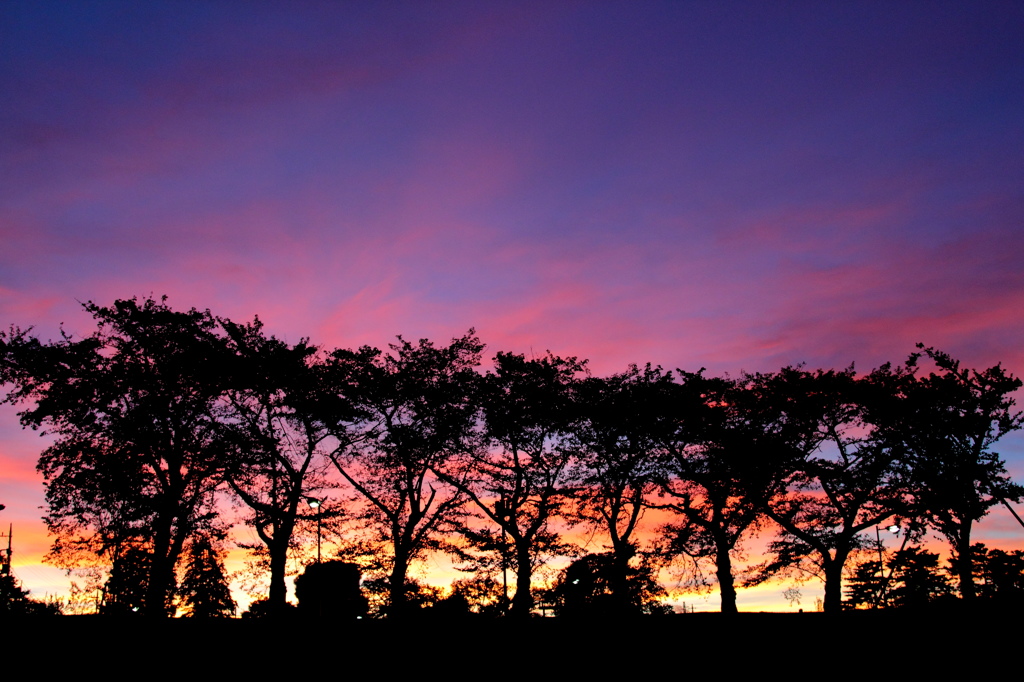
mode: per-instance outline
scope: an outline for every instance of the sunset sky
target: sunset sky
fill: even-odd
[[[1016,375],[1024,374],[1024,8],[1019,2],[52,2],[15,0],[0,4],[0,326],[31,326],[44,338],[93,330],[78,302],[166,294],[173,308],[200,307],[240,321],[259,315],[270,332],[294,342],[305,336],[326,347],[386,344],[396,335],[445,341],[474,327],[490,349],[587,357],[595,374],[622,371],[632,362],[713,372],[772,371],[788,364],[865,369],[903,360],[919,340],[980,368],[1000,362]],[[44,441],[19,429],[13,408],[3,407],[0,421],[0,524],[15,524],[16,573],[35,591],[53,590],[53,570],[37,565],[49,542],[39,518],[43,486],[33,466]],[[1023,531],[999,509],[977,535],[991,546],[1024,547]],[[1000,445],[1015,478],[1024,480],[1024,438],[1015,435]]]

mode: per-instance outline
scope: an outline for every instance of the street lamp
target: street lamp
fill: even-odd
[[[321,564],[321,534],[322,504],[322,500],[314,497],[306,497],[306,501],[309,507],[316,511],[317,525],[317,564]]]
[[[875,528],[876,532],[876,539],[879,557],[879,570],[881,581],[878,592],[877,600],[880,604],[887,590],[890,576],[886,576],[884,566],[883,545],[880,535],[880,528],[876,524]],[[885,529],[896,536],[901,531],[899,524],[893,523],[886,527]]]
[[[501,521],[502,538],[501,551],[502,558],[503,610],[506,615],[509,608],[507,575],[508,569],[507,524],[514,518],[505,497],[503,495],[495,504],[495,510]]]

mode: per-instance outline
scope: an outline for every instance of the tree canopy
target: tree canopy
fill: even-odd
[[[152,560],[143,611],[153,614],[168,611],[175,586],[175,565],[189,535],[215,514],[210,497],[221,482],[226,463],[237,444],[220,416],[225,357],[215,331],[218,324],[208,310],[173,311],[163,299],[118,300],[110,308],[87,302],[83,307],[97,321],[97,332],[77,340],[65,334],[56,342],[44,343],[17,329],[3,337],[3,381],[15,387],[4,400],[26,406],[20,415],[23,424],[52,436],[55,442],[41,454],[38,465],[46,488],[46,523],[56,538],[55,550],[78,543],[109,557],[126,543],[145,548]]]
[[[405,611],[407,574],[411,562],[427,550],[442,548],[442,536],[457,530],[465,513],[461,489],[436,475],[447,460],[475,446],[473,435],[476,413],[477,369],[484,346],[472,331],[441,348],[424,339],[414,344],[400,337],[387,354],[372,349],[334,352],[332,368],[337,388],[348,390],[358,415],[353,422],[334,421],[332,427],[341,445],[329,455],[337,471],[363,499],[359,516],[387,548],[390,555],[389,595],[391,614],[399,617]]]
[[[996,505],[1021,500],[1024,489],[1011,480],[995,447],[1001,438],[1024,425],[1012,396],[1022,382],[998,365],[983,370],[967,369],[947,354],[923,346],[902,365],[884,365],[871,372],[795,367],[732,378],[638,364],[612,376],[593,376],[579,358],[497,352],[490,370],[481,371],[483,344],[472,330],[445,345],[399,338],[387,348],[322,349],[304,338],[291,345],[266,333],[259,319],[240,324],[197,309],[175,311],[161,298],[83,304],[96,331],[45,342],[19,327],[0,333],[0,377],[4,402],[18,406],[21,423],[51,438],[37,461],[47,494],[44,519],[54,537],[50,561],[72,569],[90,557],[105,568],[103,611],[169,615],[177,604],[197,616],[231,613],[217,542],[235,523],[248,526],[269,567],[269,601],[254,610],[280,616],[288,610],[286,577],[303,560],[304,543],[315,530],[318,549],[325,540],[373,587],[374,608],[398,617],[444,596],[416,579],[415,563],[433,551],[465,559],[488,595],[478,610],[505,612],[507,599],[493,595],[499,570],[517,574],[511,613],[524,618],[533,611],[537,575],[550,559],[570,560],[598,544],[602,550],[573,565],[606,611],[656,610],[637,586],[657,576],[651,558],[657,545],[713,565],[725,612],[737,611],[734,559],[754,534],[768,539],[771,551],[760,578],[785,571],[819,575],[825,582],[825,609],[842,608],[844,576],[872,545],[871,527],[898,520],[908,541],[928,529],[948,541],[961,598],[1019,592],[1015,555],[984,554],[989,573],[980,578],[972,528]],[[856,569],[849,596],[863,603],[904,603],[943,591],[930,555],[909,551]],[[446,608],[469,610],[471,589],[464,584]],[[571,602],[576,588],[562,582],[560,595]]]
[[[987,514],[991,507],[1006,500],[1019,501],[1024,495],[1024,488],[1010,480],[1001,457],[992,448],[1007,433],[1021,428],[1024,417],[1015,407],[1012,395],[1023,383],[998,365],[980,371],[962,367],[960,362],[935,349],[922,347],[921,352],[911,355],[907,365],[915,369],[922,358],[931,359],[935,369],[911,384],[901,435],[911,457],[917,507],[919,516],[948,541],[953,552],[961,595],[965,600],[975,597],[971,554],[973,525]]]

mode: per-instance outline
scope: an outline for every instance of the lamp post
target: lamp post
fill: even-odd
[[[317,526],[317,564],[321,564],[321,538],[322,500],[314,497],[306,497],[306,501],[310,508],[316,510]]]
[[[503,582],[503,598],[502,609],[507,612],[508,604],[507,564],[506,530],[505,525],[508,517],[506,504],[504,496],[495,503],[495,510],[498,516],[501,520],[502,539],[501,544],[502,570]]]
[[[875,528],[876,532],[876,540],[879,557],[879,571],[881,579],[878,592],[877,601],[880,604],[888,588],[889,579],[892,575],[886,576],[884,566],[883,545],[880,535],[880,528],[876,524]],[[897,523],[892,523],[884,529],[897,536],[901,528]]]

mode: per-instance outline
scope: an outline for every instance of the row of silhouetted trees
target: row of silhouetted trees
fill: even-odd
[[[232,522],[225,495],[244,510],[269,574],[268,613],[284,612],[288,558],[302,529],[340,542],[346,555],[379,572],[388,614],[399,617],[409,609],[409,568],[429,551],[448,551],[483,575],[512,574],[510,614],[526,617],[534,608],[535,571],[554,557],[575,555],[565,529],[585,525],[605,551],[589,563],[608,613],[637,609],[639,576],[651,576],[647,538],[653,535],[660,552],[711,567],[725,612],[736,611],[737,556],[750,537],[771,537],[767,560],[744,578],[748,583],[793,570],[814,572],[825,580],[825,610],[841,609],[843,573],[881,525],[897,524],[911,543],[929,530],[948,540],[959,596],[975,600],[971,529],[994,505],[1019,500],[1024,490],[1010,481],[994,444],[1023,423],[1011,395],[1022,383],[999,366],[976,371],[933,349],[921,348],[900,365],[885,365],[869,373],[787,367],[773,373],[725,376],[637,365],[613,376],[593,376],[578,358],[497,353],[484,371],[484,346],[472,331],[444,345],[400,338],[388,348],[323,349],[304,339],[293,345],[267,335],[258,319],[242,325],[197,309],[176,312],[163,298],[84,304],[98,326],[91,335],[42,342],[28,330],[0,331],[0,379],[23,424],[50,435],[37,467],[46,485],[46,522],[55,538],[50,559],[71,568],[92,560],[114,566],[109,581],[124,580],[129,564],[137,571],[131,608],[165,615],[177,593],[184,555],[217,568],[216,546]],[[665,524],[643,529],[645,512],[656,507]]]

